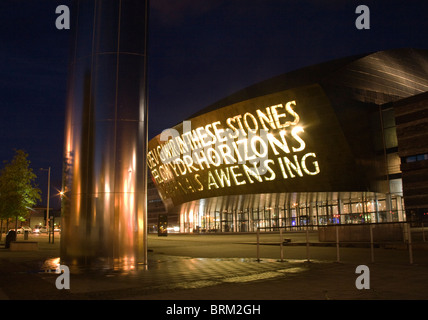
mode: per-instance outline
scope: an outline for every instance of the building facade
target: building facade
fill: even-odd
[[[169,214],[177,214],[181,232],[233,232],[274,231],[281,227],[295,228],[333,224],[374,223],[405,221],[411,207],[425,213],[428,190],[424,186],[426,143],[426,115],[428,83],[428,51],[412,49],[396,49],[341,59],[287,73],[251,86],[219,101],[172,128],[164,131],[150,141],[147,161],[153,180]],[[424,158],[418,165],[403,163],[412,159]]]

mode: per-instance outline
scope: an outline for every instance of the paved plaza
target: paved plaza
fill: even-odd
[[[415,240],[410,253],[406,244],[375,245],[372,252],[368,244],[342,244],[338,247],[333,243],[319,243],[317,232],[291,232],[283,235],[289,242],[281,250],[278,233],[261,234],[258,246],[256,234],[196,234],[192,235],[170,234],[166,237],[158,237],[155,233],[148,236],[148,267],[126,272],[94,271],[70,273],[70,289],[58,290],[54,284],[59,274],[47,271],[46,266],[58,262],[60,237],[56,235],[54,244],[48,242],[46,235],[31,235],[29,240],[38,241],[38,251],[10,251],[3,246],[4,240],[0,249],[0,298],[10,300],[108,300],[112,299],[141,300],[356,300],[410,300],[427,298],[428,272],[428,257],[425,242]],[[365,264],[369,269],[369,289],[357,289],[356,284],[356,267]]]

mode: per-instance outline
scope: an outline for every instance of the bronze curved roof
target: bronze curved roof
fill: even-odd
[[[192,115],[189,119],[213,110],[235,103],[256,97],[292,88],[318,83],[325,89],[327,94],[333,94],[339,90],[346,91],[355,99],[359,101],[381,104],[394,101],[428,91],[428,50],[408,48],[402,48],[352,56],[315,65],[282,74],[250,86],[222,99]]]

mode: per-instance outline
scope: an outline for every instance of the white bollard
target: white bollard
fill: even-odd
[[[308,263],[310,261],[309,248],[309,238],[308,231],[308,227],[307,225],[306,232],[306,251],[307,259]]]
[[[337,262],[340,262],[340,258],[339,245],[339,229],[337,225],[336,228],[336,247],[337,251],[336,249],[337,253]]]
[[[257,261],[260,261],[259,243],[260,241],[260,228],[257,228]]]
[[[283,244],[283,232],[281,228],[280,231],[280,261],[283,262],[284,260]]]
[[[407,224],[408,236],[408,242],[409,258],[410,264],[413,264],[413,260],[412,247],[412,243],[411,234],[410,223]]]
[[[374,251],[373,234],[373,226],[371,223],[370,228],[370,240],[371,256],[371,262],[374,263]]]

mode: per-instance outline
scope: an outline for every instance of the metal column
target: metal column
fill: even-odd
[[[130,269],[147,264],[147,172],[146,165],[147,143],[147,51],[148,1],[134,0],[74,0],[71,14],[72,48],[70,64],[65,129],[63,184],[64,198],[62,206],[63,226],[61,237],[61,263],[72,265]]]

